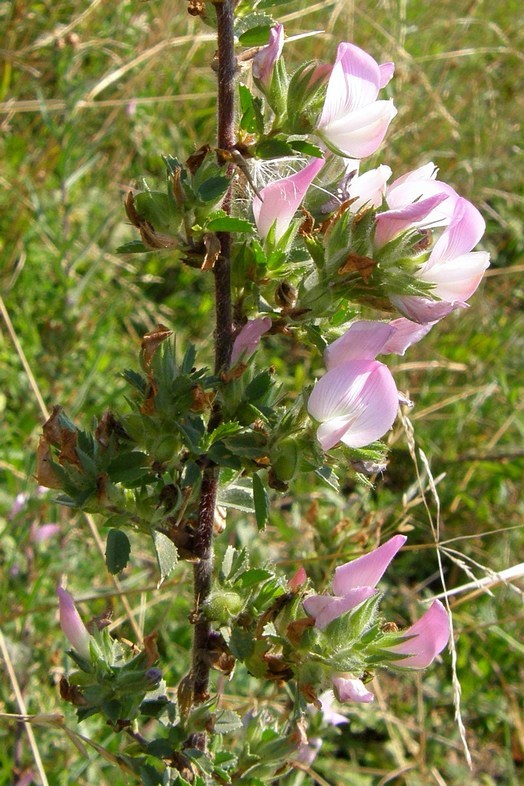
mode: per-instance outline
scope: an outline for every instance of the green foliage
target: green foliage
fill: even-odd
[[[197,227],[194,247],[128,255],[146,248],[122,217],[122,185],[139,184],[138,204],[158,233],[186,233],[186,225],[162,184],[188,155],[215,136],[211,29],[161,3],[80,6],[77,2],[31,3],[21,13],[16,4],[3,4],[0,17],[5,41],[0,87],[4,125],[0,145],[3,186],[0,207],[3,297],[36,385],[49,406],[59,401],[70,418],[62,427],[76,436],[78,465],[53,467],[86,511],[97,509],[97,526],[130,536],[133,571],[124,568],[113,591],[87,520],[57,505],[55,492],[36,492],[34,460],[41,419],[28,377],[8,333],[1,338],[2,480],[0,499],[2,634],[23,694],[50,783],[155,784],[166,781],[157,757],[180,746],[182,732],[166,733],[147,754],[135,758],[136,742],[116,736],[93,716],[82,721],[79,733],[100,743],[98,752],[79,756],[74,709],[58,699],[58,683],[72,665],[58,654],[54,591],[65,573],[81,596],[84,618],[113,609],[112,635],[137,640],[131,622],[146,612],[146,632],[157,630],[167,684],[181,683],[189,665],[190,576],[183,561],[171,572],[178,551],[166,533],[169,518],[180,523],[200,484],[199,451],[209,451],[221,466],[220,502],[228,509],[227,533],[218,539],[221,581],[232,593],[249,588],[248,616],[263,615],[287,594],[286,587],[266,574],[267,559],[277,551],[289,576],[302,563],[318,588],[335,564],[356,556],[396,529],[411,529],[412,549],[400,558],[383,608],[411,619],[411,592],[433,575],[427,593],[440,592],[432,535],[401,428],[393,433],[389,467],[367,491],[348,467],[360,457],[341,451],[337,467],[295,466],[293,423],[269,443],[249,430],[257,416],[266,424],[275,374],[251,370],[219,392],[230,405],[228,424],[205,435],[198,412],[174,428],[169,413],[182,410],[198,385],[207,393],[217,385],[211,373],[194,374],[192,358],[156,353],[154,371],[163,384],[153,415],[139,411],[148,394],[147,371],[120,373],[127,366],[135,368],[138,340],[162,321],[174,328],[180,353],[194,341],[201,370],[212,365],[205,343],[212,331],[211,277],[180,261],[183,255],[199,268],[204,252],[199,232],[221,230],[209,222],[229,182],[212,155],[204,170],[182,184],[200,197],[199,214],[188,219],[188,228]],[[456,541],[461,557],[496,571],[516,562],[522,550],[522,290],[518,265],[522,256],[522,190],[517,133],[523,98],[517,87],[522,47],[518,4],[416,4],[401,6],[291,6],[302,13],[286,25],[287,35],[325,27],[329,12],[381,61],[398,62],[391,95],[403,97],[390,162],[399,174],[433,157],[445,179],[474,200],[488,218],[487,246],[494,251],[496,272],[465,314],[442,323],[395,371],[399,387],[418,400],[413,415],[417,444],[428,455],[440,497],[443,539]],[[382,682],[388,708],[352,706],[351,729],[325,731],[320,712],[313,716],[327,742],[313,769],[329,782],[371,785],[393,774],[409,786],[425,786],[432,770],[449,784],[472,781],[456,738],[447,665],[436,668],[420,687],[389,674]],[[522,682],[521,605],[508,588],[496,587],[492,598],[460,596],[454,612],[466,723],[476,771],[486,784],[522,782],[517,689]],[[255,683],[240,663],[225,699],[229,707],[190,721],[198,729],[213,719],[225,736],[206,760],[192,752],[188,769],[198,786],[209,776],[258,786],[274,775],[263,770],[268,759],[287,761],[297,744],[296,720],[274,698],[274,683],[249,717]],[[321,331],[301,326],[298,318],[280,346],[269,337],[272,365],[297,389],[311,384],[320,367]],[[133,712],[164,729],[178,717],[174,700],[144,695],[138,707],[129,694],[144,677],[118,668],[112,675],[112,691],[90,692],[94,703],[103,701],[112,723]],[[263,284],[268,270],[277,274],[283,258],[252,243],[245,223],[246,244],[235,263],[252,271],[252,289],[242,293],[246,303],[273,304],[275,283]],[[247,444],[266,451],[278,480],[292,484],[293,497],[270,488],[269,524],[254,547],[255,502],[250,472],[266,481],[268,472],[243,452]],[[0,785],[36,768],[31,750],[12,718],[1,717]],[[246,3],[243,33],[258,38],[272,15],[289,9],[283,1]],[[287,61],[295,66],[305,57],[326,60],[331,33],[286,46]],[[250,630],[235,626],[228,643],[237,658],[260,663],[264,648],[255,651]],[[262,137],[266,130],[256,96],[243,105],[243,131]],[[102,413],[118,401],[117,429],[104,446],[94,436]],[[332,338],[352,316],[337,298],[327,327]],[[470,580],[454,560],[445,556],[446,579],[451,588]],[[6,714],[19,712],[8,673],[1,690]],[[34,534],[47,523],[58,523],[60,534],[39,542]],[[283,786],[299,784],[305,775],[298,769],[278,777]],[[312,360],[303,356],[302,330],[319,352]],[[315,154],[303,139],[295,139],[290,153]],[[241,744],[237,716],[229,715],[232,699],[247,728]],[[9,513],[20,492],[30,495],[21,511]],[[318,268],[325,264],[324,249],[314,246]],[[172,783],[190,782],[171,768]],[[65,714],[66,734],[52,714]],[[247,545],[252,557],[248,566],[240,555]],[[293,119],[303,132],[310,118]],[[182,467],[177,458],[185,449],[190,453]],[[159,565],[147,545],[154,540]]]

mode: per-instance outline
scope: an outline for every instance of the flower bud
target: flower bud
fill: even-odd
[[[219,590],[211,593],[206,601],[203,609],[207,618],[225,624],[229,622],[240,613],[244,605],[244,601],[238,593],[230,591]]]
[[[89,645],[91,637],[80,616],[77,610],[72,597],[64,588],[58,586],[57,593],[59,600],[59,607],[60,623],[62,630],[72,646],[79,654],[86,658],[90,659],[90,649]]]

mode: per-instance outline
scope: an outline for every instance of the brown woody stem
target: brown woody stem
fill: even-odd
[[[208,462],[203,471],[200,500],[198,529],[195,539],[195,553],[198,559],[194,566],[194,588],[196,619],[194,631],[192,674],[194,704],[202,703],[208,696],[210,666],[208,657],[211,629],[210,623],[200,610],[211,589],[213,562],[213,529],[218,483],[218,468]],[[235,143],[234,121],[236,60],[234,49],[233,17],[234,0],[216,0],[218,59],[218,148],[225,150],[231,149]],[[231,296],[230,259],[231,239],[229,233],[219,233],[221,253],[214,267],[215,287],[215,372],[219,374],[228,368],[231,353],[233,333]],[[221,410],[216,406],[211,416],[209,427],[213,429],[221,422]],[[192,744],[205,748],[205,735],[200,735]],[[223,209],[229,214],[231,197],[229,193],[223,203]]]

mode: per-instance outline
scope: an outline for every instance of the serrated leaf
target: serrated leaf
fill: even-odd
[[[273,383],[273,375],[267,371],[264,371],[253,378],[247,386],[245,392],[245,398],[249,401],[256,401],[263,397],[271,387]]]
[[[224,579],[227,579],[230,575],[236,550],[232,545],[228,545],[223,560],[221,568],[221,572]]]
[[[304,155],[311,156],[317,158],[324,158],[324,154],[322,150],[317,146],[305,140],[291,140],[289,143],[292,148],[296,151]]]
[[[154,546],[156,554],[160,577],[157,587],[159,587],[175,567],[178,561],[178,552],[174,543],[163,533],[155,529],[152,534]]]
[[[122,372],[121,376],[131,385],[136,389],[144,394],[147,388],[147,383],[144,377],[140,374],[135,371],[130,369],[127,369]]]
[[[122,571],[127,565],[129,558],[131,549],[131,545],[127,536],[122,530],[116,529],[110,529],[107,536],[105,557],[106,559],[106,565],[110,573],[114,575]]]
[[[207,231],[218,232],[227,232],[248,233],[253,230],[253,225],[248,220],[229,216],[225,216],[212,219],[204,225]]]
[[[290,144],[283,140],[275,139],[267,139],[259,142],[255,148],[257,157],[264,159],[268,159],[293,156],[294,152]]]
[[[250,29],[241,34],[239,38],[239,43],[243,46],[249,47],[258,46],[263,46],[268,43],[270,28],[270,23],[257,26]]]
[[[235,711],[223,709],[225,710],[220,710],[215,714],[214,723],[214,731],[218,734],[226,734],[236,730],[242,726],[242,721],[239,715]]]
[[[226,487],[219,489],[218,496],[218,504],[225,507],[239,510],[243,512],[254,513],[255,511],[253,500],[253,493],[252,484],[249,478],[241,478]]]
[[[269,497],[266,489],[260,477],[257,473],[254,473],[252,480],[253,482],[253,498],[255,509],[255,516],[258,529],[261,530],[265,528],[269,515]]]
[[[112,482],[120,482],[124,484],[127,482],[132,482],[137,480],[149,472],[149,461],[147,455],[139,451],[130,451],[121,454],[108,465],[107,472]]]
[[[235,585],[246,589],[257,584],[260,584],[272,576],[270,571],[260,568],[252,568],[241,574],[239,578],[235,581]]]
[[[229,179],[223,176],[214,176],[203,181],[200,185],[197,192],[199,198],[205,202],[211,202],[216,201],[225,194],[230,183]]]
[[[232,634],[229,641],[229,648],[234,657],[242,661],[246,660],[254,652],[254,640],[251,632],[242,629],[237,626],[233,630]]]

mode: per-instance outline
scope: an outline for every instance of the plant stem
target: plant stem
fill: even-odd
[[[208,462],[203,471],[200,499],[198,531],[195,536],[194,550],[198,560],[194,566],[194,588],[196,619],[194,631],[192,672],[193,692],[193,704],[200,704],[208,698],[209,673],[210,669],[208,656],[211,628],[210,623],[199,610],[211,590],[213,559],[213,529],[218,483],[218,467]],[[215,5],[217,20],[218,67],[218,147],[226,151],[235,145],[234,122],[234,101],[236,62],[234,49],[233,18],[234,0],[216,0]],[[215,373],[219,374],[228,368],[231,352],[233,332],[230,269],[230,257],[231,239],[229,233],[220,233],[218,237],[221,245],[221,253],[214,267],[215,287]],[[221,420],[220,406],[215,406],[210,419],[209,428],[214,430]],[[226,213],[230,213],[231,197],[229,191],[222,206]],[[192,742],[201,748],[205,748],[205,734]]]

